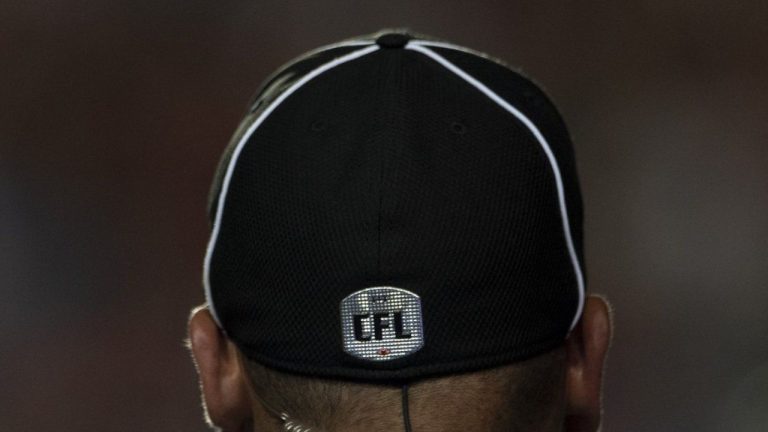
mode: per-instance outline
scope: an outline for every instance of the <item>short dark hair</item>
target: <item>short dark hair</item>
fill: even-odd
[[[520,362],[464,374],[423,379],[410,384],[410,405],[411,419],[415,429],[421,432],[459,430],[462,421],[474,429],[481,427],[486,431],[561,430],[564,411],[565,349],[560,347],[545,354]],[[314,431],[357,430],[402,430],[402,417],[392,414],[401,410],[401,386],[375,384],[310,377],[281,372],[244,358],[244,363],[256,396],[274,414],[285,413],[294,421]]]

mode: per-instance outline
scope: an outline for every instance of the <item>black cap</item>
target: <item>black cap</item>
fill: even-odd
[[[223,157],[211,194],[212,233],[205,261],[206,298],[217,322],[248,358],[284,371],[328,377],[374,381],[406,380],[497,366],[534,356],[560,345],[579,318],[584,300],[581,202],[571,141],[560,115],[545,94],[531,81],[489,57],[463,47],[400,33],[386,33],[350,40],[316,50],[283,67],[265,83]]]
[[[405,46],[411,38],[407,33],[403,32],[385,32],[376,38],[376,43],[382,48],[404,48]]]

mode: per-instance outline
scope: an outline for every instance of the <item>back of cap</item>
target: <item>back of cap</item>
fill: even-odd
[[[291,372],[346,379],[392,381],[492,367],[530,357],[560,345],[580,315],[583,299],[581,204],[571,142],[558,112],[540,89],[524,77],[493,60],[462,47],[400,34],[351,40],[316,51],[283,68],[266,83],[223,158],[212,195],[213,228],[205,263],[206,295],[219,324],[247,357],[269,366]]]

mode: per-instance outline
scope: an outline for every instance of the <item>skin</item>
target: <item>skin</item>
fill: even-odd
[[[226,432],[281,431],[282,422],[262,404],[252,388],[242,356],[234,344],[219,330],[207,308],[203,305],[193,310],[188,324],[190,346],[200,381],[202,396],[208,422],[212,426]],[[538,430],[562,430],[568,432],[594,432],[599,429],[602,411],[601,407],[602,385],[604,365],[612,334],[610,306],[601,296],[589,295],[586,300],[582,318],[565,342],[565,378],[563,383],[562,400],[554,404],[553,415],[561,417],[550,421],[550,425],[542,425]],[[443,415],[442,424],[451,425],[451,430],[483,430],[484,416],[470,411],[455,410]],[[392,425],[381,425],[383,430],[403,430],[399,403],[399,391],[394,389],[380,389],[394,394],[380,399],[393,401],[380,407],[391,413]],[[418,425],[431,410],[415,393],[412,397],[411,417],[414,430],[419,431]],[[451,396],[446,396],[434,402],[438,406]],[[351,425],[346,427],[342,425],[339,430],[356,430]]]

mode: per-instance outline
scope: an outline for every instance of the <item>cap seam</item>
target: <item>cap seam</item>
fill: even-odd
[[[206,301],[213,317],[219,328],[224,329],[219,315],[213,302],[210,277],[210,266],[218,237],[222,221],[224,205],[228,191],[231,178],[237,163],[240,154],[254,132],[274,110],[296,91],[309,81],[329,70],[340,65],[364,56],[379,49],[378,45],[370,44],[364,48],[345,55],[323,64],[309,72],[273,100],[269,106],[254,120],[240,139],[233,152],[227,167],[219,194],[211,236],[208,245],[204,262],[204,275],[203,279]]]
[[[558,162],[546,139],[535,124],[523,113],[481,82],[442,56],[423,44],[414,43],[406,45],[406,49],[417,51],[430,58],[461,78],[481,92],[495,103],[518,119],[532,134],[546,155],[555,178],[563,232],[566,244],[576,279],[578,292],[577,308],[569,328],[569,332],[575,327],[582,313],[585,296],[584,282],[581,265],[575,250],[573,242],[567,206],[565,200],[565,192]],[[462,50],[456,46],[449,46],[454,49]]]

